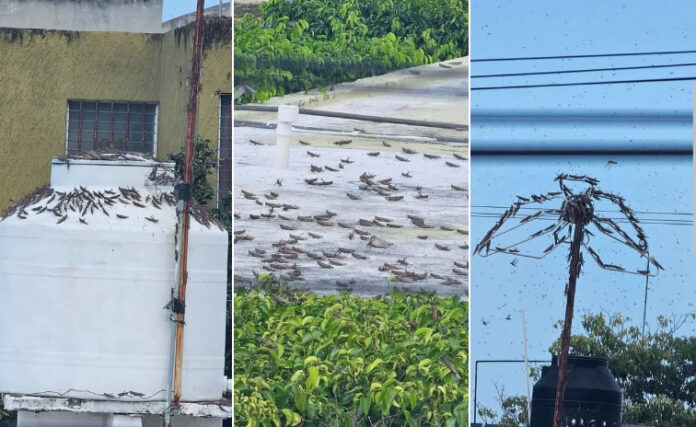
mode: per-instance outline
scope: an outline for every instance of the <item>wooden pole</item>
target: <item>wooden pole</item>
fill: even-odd
[[[197,98],[199,86],[201,59],[201,30],[204,4],[204,0],[198,0],[196,14],[193,57],[190,80],[190,90],[188,108],[188,118],[183,182],[187,185],[191,184],[192,165],[194,149],[194,139],[197,105]],[[188,242],[190,217],[189,210],[189,200],[184,200],[181,242],[180,265],[178,283],[178,299],[185,304],[187,279],[188,275],[187,265]],[[184,313],[177,313],[177,320],[175,340],[174,388],[174,404],[178,405],[181,398],[182,367],[184,344]],[[192,197],[192,190],[188,194]]]
[[[584,222],[576,221],[573,242],[571,248],[571,258],[569,272],[569,279],[567,293],[567,299],[564,323],[561,338],[561,352],[559,358],[558,379],[555,398],[553,427],[562,427],[562,411],[564,394],[567,377],[567,364],[570,342],[576,285],[580,264],[580,249],[583,238]]]

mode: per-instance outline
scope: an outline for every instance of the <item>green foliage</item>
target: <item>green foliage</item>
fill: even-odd
[[[276,293],[250,291],[239,293],[234,299],[235,425],[251,427],[296,425],[309,426],[408,426],[437,425],[450,427],[468,425],[468,304],[453,298],[395,293],[379,298],[361,298],[347,294],[324,296],[280,290]]]
[[[623,390],[624,396],[624,422],[639,424],[643,423],[660,426],[677,426],[696,425],[696,337],[679,336],[675,333],[688,319],[694,319],[694,315],[677,319],[658,318],[657,328],[642,335],[640,327],[630,324],[630,320],[618,314],[608,317],[602,314],[594,315],[588,314],[583,317],[582,324],[585,334],[572,336],[571,341],[571,351],[580,355],[601,356],[609,358],[609,367]],[[551,352],[558,352],[560,346],[558,341],[551,346]]]
[[[17,415],[16,411],[6,411],[3,407],[1,399],[0,400],[0,427],[16,427]]]
[[[191,180],[193,196],[197,203],[201,204],[205,204],[214,197],[215,193],[213,186],[209,183],[208,178],[217,166],[217,155],[216,150],[210,147],[211,140],[196,136],[194,140],[194,151]],[[175,172],[178,177],[183,177],[184,172],[185,154],[185,147],[182,147],[182,151],[176,153],[170,154],[169,159],[175,162]]]
[[[231,232],[232,228],[232,219],[233,215],[232,210],[232,193],[222,196],[220,205],[216,208],[212,209],[213,216],[221,221],[227,230]]]
[[[502,414],[499,416],[496,411],[490,408],[482,406],[478,408],[478,414],[484,423],[494,423],[502,427],[517,427],[529,424],[528,423],[527,400],[526,396],[505,396],[504,387],[499,389],[496,384],[496,389],[498,396],[498,402]]]
[[[235,21],[235,102],[262,102],[271,97],[383,73],[391,70],[464,56],[468,53],[468,0],[307,0],[270,0],[262,6],[262,17],[247,14]]]

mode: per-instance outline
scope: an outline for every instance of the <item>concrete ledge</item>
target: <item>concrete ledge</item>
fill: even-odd
[[[166,407],[165,402],[159,401],[152,402],[138,401],[94,400],[67,398],[61,398],[8,394],[4,394],[3,399],[4,409],[12,411],[30,411],[35,412],[58,411],[76,413],[84,413],[156,415],[164,414]],[[219,401],[197,402],[183,402],[170,413],[174,416],[185,416],[229,419],[232,415],[232,405],[230,400],[221,400]]]

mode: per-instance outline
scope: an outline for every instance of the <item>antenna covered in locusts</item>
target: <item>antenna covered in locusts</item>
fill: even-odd
[[[559,359],[559,372],[554,411],[554,427],[561,427],[561,411],[567,375],[567,361],[569,350],[576,282],[584,262],[582,247],[600,268],[611,271],[654,277],[659,270],[664,269],[656,259],[650,255],[646,236],[631,208],[627,206],[622,196],[600,190],[597,186],[599,180],[583,175],[561,174],[555,178],[560,190],[539,195],[535,194],[528,197],[518,196],[516,201],[507,209],[474,249],[474,253],[484,257],[499,253],[542,260],[561,245],[569,244],[569,279],[566,289],[566,312],[561,338],[561,353]],[[648,260],[646,270],[629,270],[619,265],[604,262],[597,251],[589,244],[596,233],[603,234],[633,250]],[[512,231],[540,219],[550,218],[555,221],[550,225],[543,227],[523,239],[504,246],[493,245],[495,239]],[[607,201],[618,207],[620,212],[635,233],[634,238],[613,219],[599,215],[594,208],[594,202]],[[506,228],[502,227],[511,220],[516,219],[521,208],[529,205],[546,203],[557,200],[561,202],[559,208],[546,208],[521,218],[516,224]],[[536,239],[552,235],[553,241],[540,253],[521,252],[519,246]],[[566,184],[570,181],[589,185],[584,191],[575,192]],[[651,265],[655,267],[654,273],[650,270]]]

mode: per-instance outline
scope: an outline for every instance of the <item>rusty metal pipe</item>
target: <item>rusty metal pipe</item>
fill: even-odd
[[[571,248],[570,272],[567,293],[567,298],[564,323],[561,338],[561,351],[559,357],[558,379],[555,398],[554,411],[553,427],[561,427],[563,403],[565,388],[567,380],[567,363],[570,343],[576,284],[580,263],[580,248],[582,244],[584,228],[585,224],[581,221],[576,221],[575,226],[573,242]]]
[[[188,109],[188,118],[185,157],[185,163],[183,180],[185,184],[191,184],[192,165],[194,149],[194,139],[197,105],[197,97],[199,88],[201,53],[201,29],[203,17],[204,0],[198,0],[197,4],[194,39],[194,45]],[[184,200],[184,208],[181,234],[181,253],[179,254],[181,266],[179,276],[178,298],[185,303],[188,272],[187,267],[188,242],[190,217],[188,200]],[[181,390],[184,332],[184,314],[178,312],[177,316],[174,367],[174,385],[173,389],[174,397],[173,405],[178,405],[181,398]]]
[[[194,151],[194,141],[201,62],[201,29],[203,17],[204,0],[197,0],[194,40],[194,46],[190,80],[190,86],[184,168],[182,180],[187,194],[182,198],[180,193],[177,209],[179,219],[177,233],[177,279],[172,294],[176,296],[185,308],[187,279],[188,275],[187,263],[189,228],[190,219],[189,206],[192,195],[191,182],[192,166]],[[185,316],[183,312],[174,312],[175,305],[173,300],[171,306],[171,318],[173,331],[171,344],[173,351],[170,362],[167,389],[167,407],[165,411],[165,426],[170,427],[172,407],[179,405],[181,398]]]

